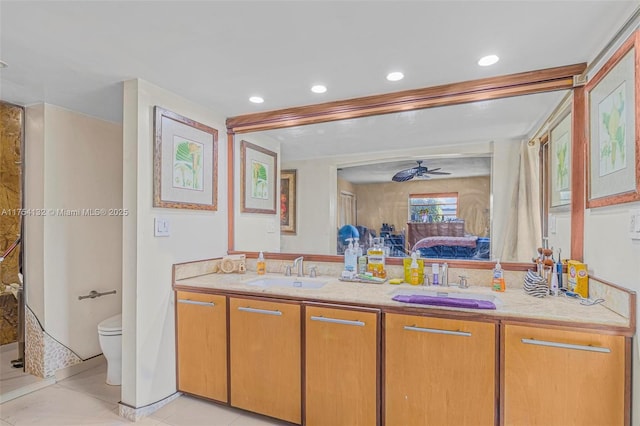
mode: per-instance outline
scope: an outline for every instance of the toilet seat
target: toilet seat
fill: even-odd
[[[122,316],[123,315],[119,314],[108,318],[104,320],[98,324],[98,331],[100,335],[107,336],[122,335]]]

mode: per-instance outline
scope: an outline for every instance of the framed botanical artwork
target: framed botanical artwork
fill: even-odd
[[[570,204],[571,200],[571,184],[570,180],[571,174],[571,114],[569,113],[554,126],[549,133],[550,154],[550,181],[549,186],[551,208],[563,206]]]
[[[281,233],[286,234],[296,234],[297,219],[296,217],[297,205],[296,184],[297,170],[281,170],[280,177],[280,221]]]
[[[217,130],[171,111],[154,106],[154,188],[153,207],[159,207],[205,210],[217,210],[217,163],[218,159],[217,142]]]
[[[585,87],[588,101],[587,113],[589,129],[588,156],[587,207],[592,208],[640,200],[640,160],[639,156],[640,146],[640,125],[639,114],[640,84],[637,72],[640,67],[640,30],[638,30],[619,48]]]
[[[276,194],[277,172],[277,154],[262,147],[243,140],[241,144],[241,212],[269,214],[276,214]]]

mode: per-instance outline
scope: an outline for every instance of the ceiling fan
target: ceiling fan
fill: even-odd
[[[398,182],[402,182],[410,180],[414,178],[414,177],[429,178],[428,174],[439,175],[448,175],[452,173],[439,171],[442,168],[429,169],[425,166],[422,166],[422,160],[417,160],[418,166],[410,169],[403,170],[395,174],[392,178],[393,181]]]

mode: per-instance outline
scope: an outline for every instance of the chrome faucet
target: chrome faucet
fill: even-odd
[[[299,277],[303,277],[304,275],[303,256],[297,257],[299,258],[294,259],[293,268],[297,268],[297,276]]]

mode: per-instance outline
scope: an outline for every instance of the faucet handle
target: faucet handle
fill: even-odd
[[[292,272],[292,266],[290,265],[285,265],[285,270],[284,275],[287,276],[291,276]]]
[[[459,284],[459,288],[468,288],[469,286],[467,281],[467,277],[464,275],[459,275],[460,280]]]
[[[312,266],[308,269],[310,269],[310,273],[309,277],[312,278],[318,277],[317,276],[317,268],[316,266]]]

